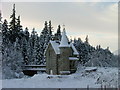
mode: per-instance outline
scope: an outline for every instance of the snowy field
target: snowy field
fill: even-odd
[[[90,72],[86,72],[86,70],[89,70],[93,68],[85,68],[81,67],[76,73],[69,75],[53,75],[41,74],[37,74],[32,77],[27,77],[20,79],[7,79],[2,81],[2,87],[5,88],[85,88],[89,85],[90,88],[99,88],[101,87],[101,83],[103,85],[106,85],[106,87],[117,87],[118,81],[118,69],[116,68],[97,68],[97,71]],[[50,78],[47,77],[49,76]]]

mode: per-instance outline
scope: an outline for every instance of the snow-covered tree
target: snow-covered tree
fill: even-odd
[[[2,63],[2,67],[3,69],[2,70],[3,74],[2,72],[3,76],[3,78],[18,78],[22,77],[22,69],[23,61],[22,54],[19,43],[18,44],[18,39],[15,39],[17,40],[13,43],[12,44],[9,40],[7,46],[4,46],[4,50],[2,56],[3,57],[2,60],[3,58]]]
[[[41,50],[40,45],[40,39],[37,34],[36,37],[34,49],[35,53],[34,51],[35,60],[35,64],[40,65],[42,62]]]
[[[52,31],[53,27],[52,26],[51,21],[49,21],[48,30],[49,28],[49,35],[52,36]],[[51,38],[51,37],[50,36],[50,38]]]
[[[21,21],[20,20],[20,16],[18,16],[16,26],[17,32],[20,32],[22,29]]]
[[[48,24],[47,26],[47,21],[45,21],[45,25],[40,35],[40,48],[41,52],[40,52],[42,57],[42,59],[41,57],[43,64],[45,62],[44,59],[44,52],[51,38],[49,37],[51,37],[51,33],[49,33]],[[49,27],[51,26],[51,22],[49,22],[50,26]]]
[[[8,33],[8,23],[6,19],[5,19],[2,25],[2,37],[3,43],[7,43],[7,39],[9,38]]]
[[[94,66],[107,67],[116,67],[117,65],[117,61],[118,63],[116,56],[113,55],[109,50],[105,49],[104,49],[100,48],[102,49],[97,50],[99,49],[94,50],[94,52],[93,52],[89,55],[87,56],[90,57],[88,63],[87,61],[85,65],[88,66]]]
[[[25,66],[26,65],[27,65],[29,61],[28,58],[27,52],[28,48],[28,44],[26,38],[24,38],[26,37],[22,38],[22,54]]]
[[[12,43],[15,42],[17,35],[17,30],[16,23],[17,25],[16,18],[16,14],[15,7],[15,3],[13,6],[13,12],[11,16],[10,17],[11,19],[9,27],[10,33],[10,39]]]
[[[24,33],[26,40],[29,41],[29,37],[30,33],[28,32],[28,28],[26,26]]]
[[[88,55],[92,52],[94,51],[94,46],[93,48],[90,44],[89,46],[88,40],[87,38],[85,42],[84,42],[80,39],[82,38],[78,38],[78,40],[76,39],[74,39],[74,44],[79,53],[79,60],[82,61],[80,62],[84,64],[85,63],[89,60]],[[88,37],[89,36],[85,37],[88,38]]]

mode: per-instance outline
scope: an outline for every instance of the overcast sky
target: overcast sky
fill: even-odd
[[[89,41],[91,45],[95,46],[100,44],[102,47],[103,48],[107,48],[105,47],[109,46],[111,51],[114,51],[118,49],[118,3],[116,2],[17,2],[16,5],[16,14],[21,16],[21,24],[23,25],[23,29],[28,26],[30,33],[33,27],[38,31],[36,32],[40,33],[43,28],[44,24],[44,21],[48,21],[51,20],[54,28],[54,32],[56,32],[57,27],[60,23],[61,27],[64,23],[68,37],[72,36],[72,38],[76,37],[77,38],[79,37],[84,41],[87,34],[89,37]],[[3,19],[8,19],[6,20],[10,21],[10,18],[9,18],[12,12],[12,7],[13,3],[9,2],[5,3],[2,3],[2,13]]]

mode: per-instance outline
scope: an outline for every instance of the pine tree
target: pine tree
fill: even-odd
[[[40,47],[40,40],[37,34],[36,36],[35,45],[34,49],[35,53],[34,51],[35,59],[35,64],[40,65],[42,63],[42,59]]]
[[[30,63],[30,64],[34,64],[35,58],[35,54],[34,56],[35,52],[35,48],[34,50],[35,46],[36,38],[36,32],[34,27],[31,33],[30,40],[29,41],[31,50],[30,51],[30,55],[29,53],[30,57],[29,55],[30,61],[29,59]]]
[[[45,25],[44,29],[46,34],[48,31],[48,24],[46,20],[44,25]]]
[[[31,33],[31,47],[34,48],[36,36],[36,32],[34,27]]]
[[[26,64],[27,65],[29,60],[28,59],[27,51],[28,47],[27,49],[28,45],[26,38],[24,37],[25,38],[21,38],[23,39],[22,42],[22,54],[24,62],[24,64]]]
[[[55,33],[55,38],[58,38],[56,39],[61,40],[61,28],[59,24],[58,27],[56,35]]]
[[[98,47],[99,51],[101,48],[100,44]]]
[[[12,19],[10,23],[10,30],[16,32],[16,15],[15,17],[16,13],[15,8],[15,3],[13,6],[13,14],[9,17]]]
[[[12,43],[15,42],[17,35],[17,30],[16,23],[17,25],[16,18],[16,14],[15,7],[15,3],[13,6],[13,12],[11,16],[10,15],[11,21],[9,26],[10,34],[10,39]]]
[[[49,25],[47,25],[47,21],[45,21],[45,24],[43,25],[45,25],[40,35],[40,50],[41,62],[45,63],[45,61],[44,52],[48,44],[51,39],[52,35],[52,28],[51,21],[49,21]]]
[[[49,21],[49,27],[48,25],[49,31],[50,36],[53,36],[52,35],[52,30],[53,28],[51,24],[51,21]],[[52,37],[50,37],[50,38],[51,38]]]
[[[96,47],[96,50],[99,50],[98,44]]]
[[[30,33],[28,32],[28,28],[26,26],[24,33],[26,40],[29,41],[29,37]]]
[[[21,51],[20,44],[18,43],[18,39],[15,39],[17,40],[13,43],[12,44],[9,40],[8,43],[5,47],[4,45],[5,49],[4,47],[4,53],[2,54],[3,58],[2,66],[3,70],[2,68],[3,74],[3,78],[8,78],[6,79],[11,78],[16,78],[23,77],[19,74],[22,72],[22,68],[21,68],[23,64],[22,52]]]
[[[17,29],[16,27],[18,33],[19,32],[22,30],[21,20],[20,22],[20,16],[18,16],[16,25]]]
[[[20,67],[21,71],[22,70],[23,60],[24,59],[22,55],[22,50],[20,46],[18,38],[16,38],[16,40],[14,44],[14,48],[15,52],[13,53],[15,53],[15,57],[13,57],[15,61],[15,64],[17,68],[16,70],[18,70],[15,72],[20,72],[18,71]]]
[[[22,39],[25,38],[25,37],[23,29],[20,29],[20,32],[17,33],[17,37],[15,37],[19,39],[19,42],[22,46]]]
[[[89,44],[88,39],[88,34],[85,39],[85,43]]]
[[[2,25],[2,35],[3,43],[7,43],[7,39],[9,38],[8,35],[8,24],[7,26],[8,23],[6,19],[5,19]]]

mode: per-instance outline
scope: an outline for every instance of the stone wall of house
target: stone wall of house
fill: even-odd
[[[46,57],[46,70],[47,74],[52,74],[56,75],[57,73],[57,56],[54,51],[51,45],[52,44],[50,44],[47,50]]]
[[[60,72],[63,71],[70,71],[70,65],[69,56],[71,56],[72,52],[71,48],[69,47],[60,47],[60,58],[58,60],[58,73],[61,74]]]
[[[74,65],[75,65],[75,61],[70,61],[69,59],[70,55],[71,57],[75,56],[73,55],[73,51],[72,48],[68,47],[59,47],[60,49],[60,54],[59,55],[55,53],[55,52],[51,44],[49,44],[49,45],[46,52],[46,70],[47,74],[60,75],[61,73],[61,71],[69,71],[73,72],[77,70],[74,69],[76,69]]]

